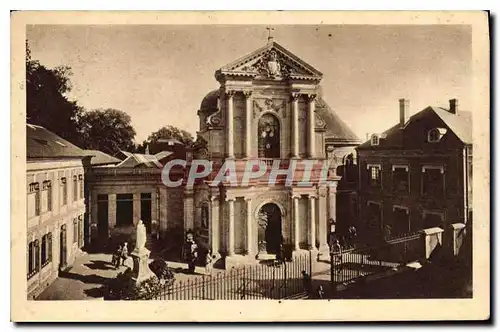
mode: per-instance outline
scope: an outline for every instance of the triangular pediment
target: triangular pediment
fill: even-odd
[[[293,79],[312,80],[319,81],[322,77],[322,73],[317,70],[310,65],[293,54],[280,45],[275,42],[270,42],[265,46],[229,64],[224,66],[216,72],[216,75],[229,76],[246,76],[258,79],[272,79],[276,80],[289,78]]]

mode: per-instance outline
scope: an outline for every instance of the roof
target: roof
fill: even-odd
[[[317,98],[315,104],[316,114],[322,118],[326,123],[326,131],[325,135],[326,139],[334,143],[357,144],[361,142],[359,138],[353,132],[330,107],[322,98]]]
[[[218,101],[217,100],[219,97],[219,89],[215,90],[213,90],[208,93],[203,99],[200,106],[200,110],[216,110],[218,105]]]
[[[117,164],[121,162],[121,160],[98,150],[85,150],[85,152],[88,156],[92,156],[91,161],[91,165],[102,165],[113,164]]]
[[[275,52],[278,57],[282,70],[286,66],[289,71],[289,77],[293,79],[321,80],[323,74],[312,66],[307,63],[279,44],[274,41],[269,41],[266,45],[220,68],[215,74],[216,79],[222,75],[233,75],[240,76],[255,77],[259,75],[258,71],[258,67],[263,64],[260,62],[264,60],[264,64],[269,62],[265,59],[266,54]]]
[[[85,151],[43,127],[36,125],[28,124],[26,125],[27,145],[27,158],[82,158],[86,156]]]
[[[174,154],[174,152],[168,151],[162,151],[154,155],[156,159],[160,161],[165,158],[169,157],[170,155]]]
[[[443,108],[437,107],[431,107],[432,109],[441,119],[455,134],[464,144],[472,144],[472,113],[465,111],[460,111],[456,114],[452,114],[447,110]]]
[[[116,167],[133,167],[142,166],[155,168],[154,167],[160,168],[163,166],[158,160],[155,155],[150,155],[134,153],[129,153],[130,155],[118,164]]]
[[[465,144],[472,144],[472,113],[465,111],[459,111],[456,115],[443,108],[439,107],[428,106],[427,108],[411,116],[408,120],[405,125],[406,126],[414,120],[424,115],[424,112],[432,112],[437,115],[450,130]],[[400,125],[399,123],[394,125],[382,133],[381,136],[385,136],[385,140],[392,140],[394,142],[402,142],[402,140],[393,140],[397,135],[401,135]],[[368,140],[357,147],[358,149],[371,148],[371,140]]]

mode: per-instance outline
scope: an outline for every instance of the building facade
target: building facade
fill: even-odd
[[[194,157],[212,161],[215,169],[229,162],[236,167],[236,178],[240,179],[249,160],[260,160],[270,167],[277,162],[286,169],[292,161],[298,161],[295,174],[305,171],[303,160],[319,165],[330,162],[327,184],[314,182],[308,186],[297,185],[301,178],[295,177],[291,185],[285,185],[285,179],[278,179],[275,185],[269,185],[267,174],[246,184],[225,182],[213,186],[213,177],[184,189],[184,229],[196,229],[201,241],[215,253],[225,258],[226,266],[275,256],[281,244],[288,245],[296,252],[303,250],[327,252],[327,219],[337,217],[337,185],[341,177],[335,172],[346,156],[354,152],[353,147],[358,144],[358,139],[328,106],[322,97],[320,84],[323,74],[275,42],[271,38],[267,45],[236,61],[216,71],[215,77],[220,85],[218,89],[208,93],[202,102],[198,114],[200,122],[199,140],[206,144],[196,151]]]
[[[357,147],[359,171],[359,208],[360,214],[359,233],[368,242],[429,228],[438,227],[444,230],[443,244],[449,243],[450,225],[458,223],[468,224],[472,217],[472,136],[471,113],[459,110],[457,99],[450,100],[450,108],[429,107],[409,117],[409,101],[401,99],[399,108],[400,122],[381,134],[375,134],[366,142]]]
[[[87,168],[88,208],[89,213],[90,239],[91,243],[100,247],[125,241],[130,241],[135,232],[134,227],[139,219],[143,220],[148,236],[147,247],[152,244],[151,238],[167,240],[171,234],[177,234],[182,238],[183,228],[183,188],[168,188],[161,182],[161,174],[164,164],[174,158],[186,158],[183,151],[180,156],[177,152],[163,150],[155,154],[141,154],[122,151],[122,160],[110,156],[102,157],[102,153],[89,153],[101,157],[96,159],[92,158]],[[183,176],[185,172],[181,171],[179,175]]]
[[[28,124],[27,129],[27,176],[26,180],[27,192],[27,288],[28,298],[32,299],[42,292],[58,275],[58,271],[67,269],[81,252],[84,242],[84,217],[85,213],[84,192],[84,175],[83,160],[85,156],[84,151],[42,127]]]

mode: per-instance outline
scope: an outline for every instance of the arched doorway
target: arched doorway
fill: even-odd
[[[282,217],[280,208],[275,203],[267,203],[260,208],[259,213],[259,230],[258,234],[259,248],[259,254],[278,254],[280,250],[280,247],[283,241],[282,230]]]
[[[280,127],[279,120],[273,115],[269,113],[265,113],[259,120],[258,127],[258,154],[259,158],[280,158]]]

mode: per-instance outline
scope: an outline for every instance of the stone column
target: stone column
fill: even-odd
[[[133,220],[134,226],[137,222],[141,217],[141,197],[140,193],[134,193],[133,196]]]
[[[246,158],[250,158],[252,154],[252,143],[251,134],[252,128],[251,124],[252,120],[252,98],[251,100],[252,91],[246,91],[244,92],[246,104],[245,115],[245,144],[244,157]]]
[[[253,228],[252,207],[252,202],[250,197],[246,197],[245,199],[246,203],[246,234],[247,232],[246,240],[246,244],[247,254],[250,255],[254,255],[254,247],[253,232]]]
[[[185,189],[184,194],[184,232],[188,231],[189,230],[193,230],[194,226],[194,204],[193,191],[190,189]]]
[[[159,234],[159,226],[158,203],[159,195],[157,195],[157,191],[155,187],[151,194],[151,232],[156,238]]]
[[[293,203],[293,208],[294,238],[294,250],[300,250],[300,242],[299,221],[299,196],[294,196],[292,197]]]
[[[307,121],[308,125],[308,153],[310,158],[315,158],[316,156],[315,139],[315,101],[316,95],[313,94],[308,96],[309,107],[308,108],[308,117]]]
[[[336,224],[337,223],[336,216],[336,203],[337,183],[336,181],[332,181],[329,186],[328,189],[328,217],[335,220]]]
[[[309,223],[310,221],[309,233],[310,237],[309,242],[309,246],[310,250],[316,250],[316,236],[315,213],[316,215],[315,208],[315,196],[311,195],[309,195]]]
[[[299,156],[299,118],[298,99],[300,95],[300,94],[296,93],[292,93],[291,97],[292,101],[292,140],[291,138],[292,146],[292,158],[298,158]]]
[[[319,217],[318,224],[319,250],[323,256],[323,254],[328,254],[329,250],[327,239],[327,219],[326,221],[327,215],[327,205],[326,188],[319,188],[320,191],[318,201],[318,219]]]
[[[108,197],[108,228],[111,229],[115,227],[116,223],[116,207],[117,209],[116,202],[116,194],[109,194]],[[96,216],[96,221],[97,219],[97,214]]]
[[[226,94],[227,105],[226,120],[226,139],[227,149],[226,153],[228,158],[234,158],[234,120],[233,101],[234,91],[227,91]]]
[[[234,209],[234,203],[235,199],[233,198],[227,198],[226,201],[227,201],[228,213],[228,249],[227,247],[228,252],[228,256],[230,256],[234,255],[234,244],[235,240],[234,217],[235,214]]]
[[[211,225],[210,232],[211,246],[212,254],[217,256],[219,255],[220,245],[219,238],[220,234],[219,225],[219,204],[216,196],[212,196],[210,200],[210,219]]]

